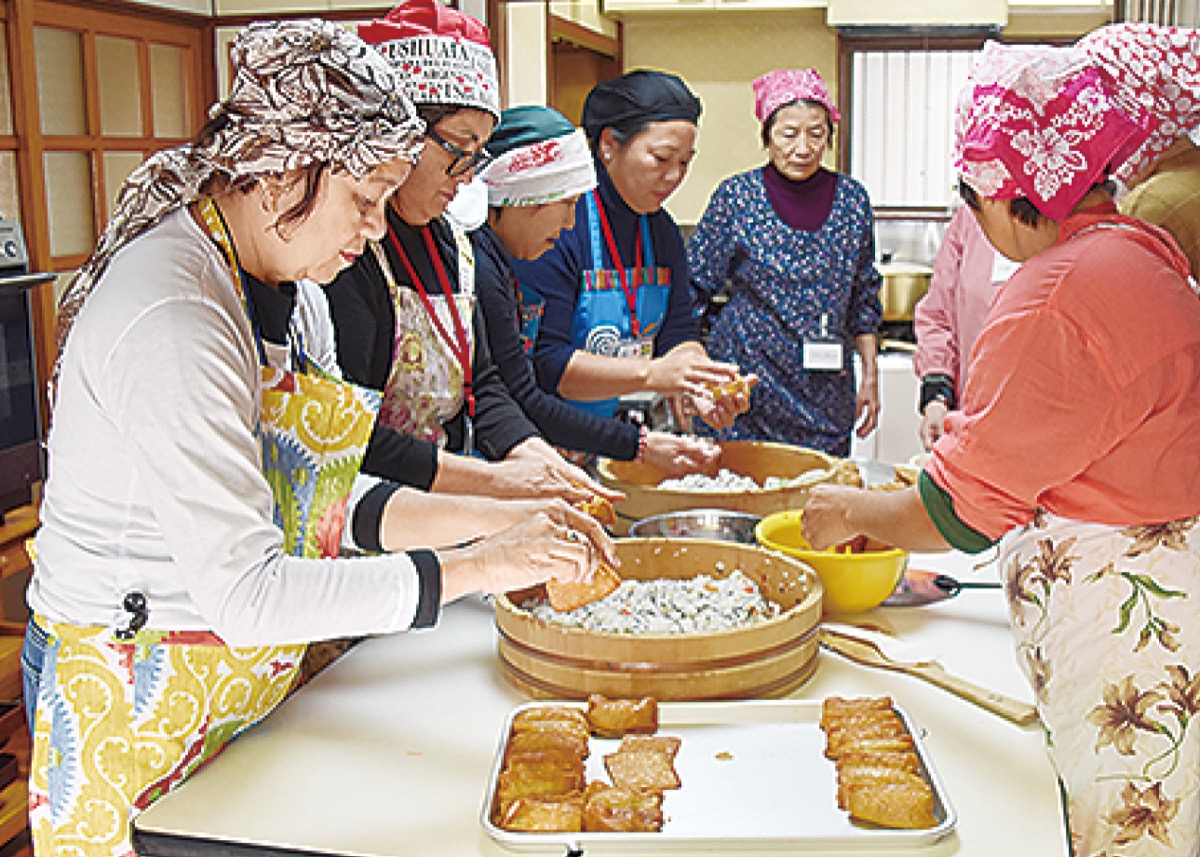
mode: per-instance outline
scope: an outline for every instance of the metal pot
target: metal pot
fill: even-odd
[[[694,509],[667,513],[641,519],[629,527],[628,535],[632,537],[661,537],[709,539],[749,544],[756,544],[755,527],[760,519],[757,515],[732,510],[712,509]]]
[[[915,305],[927,293],[931,280],[932,270],[930,266],[904,262],[878,263],[877,268],[883,278],[880,294],[884,321],[913,321]]]

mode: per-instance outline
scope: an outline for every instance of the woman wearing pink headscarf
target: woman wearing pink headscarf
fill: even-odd
[[[1166,228],[1176,239],[1189,258],[1192,276],[1200,279],[1200,149],[1189,135],[1200,129],[1200,30],[1140,23],[1124,23],[1100,28],[1081,39],[1078,44],[1110,80],[1121,103],[1149,114],[1158,124],[1147,142],[1116,172],[1132,190],[1120,201],[1121,210],[1126,214]]]
[[[749,411],[715,435],[722,439],[770,440],[798,444],[848,456],[854,424],[863,438],[876,426],[879,407],[875,335],[882,315],[879,299],[880,276],[874,267],[874,220],[867,191],[851,177],[822,168],[821,162],[840,116],[820,75],[813,69],[771,71],[753,81],[756,110],[768,164],[726,179],[715,191],[687,249],[699,310],[728,282],[732,283],[729,301],[713,323],[708,342],[709,354],[759,376]],[[862,355],[862,377],[856,388],[852,360],[855,349]]]
[[[951,414],[916,487],[900,493],[815,489],[804,514],[806,536],[822,548],[864,533],[912,550],[984,550],[997,543],[1018,653],[1033,687],[1064,797],[1072,850],[1076,856],[1200,854],[1200,680],[1200,631],[1195,600],[1200,597],[1200,329],[1200,303],[1190,291],[1186,258],[1165,231],[1117,213],[1105,178],[1147,140],[1154,122],[1122,110],[1106,77],[1077,49],[988,45],[969,81],[959,108],[955,155],[964,198],[998,252],[1024,264],[1002,287],[976,344],[961,410]]]

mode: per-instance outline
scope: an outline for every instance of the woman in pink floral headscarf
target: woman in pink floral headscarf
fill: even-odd
[[[876,425],[879,407],[875,336],[881,319],[880,276],[874,266],[874,224],[871,203],[863,186],[850,177],[821,166],[841,115],[815,69],[786,69],[766,73],[751,83],[768,164],[726,179],[714,192],[687,249],[700,311],[729,282],[729,300],[713,323],[708,342],[709,354],[759,376],[749,411],[739,416],[733,426],[715,433],[719,439],[770,440],[797,444],[848,456],[853,432],[864,438]],[[856,350],[862,357],[861,379],[856,383],[852,360]]]
[[[826,547],[862,533],[915,550],[983,550],[998,543],[1018,652],[1034,690],[1065,799],[1072,852],[1079,857],[1200,854],[1200,624],[1196,621],[1200,584],[1200,303],[1189,288],[1187,261],[1167,232],[1117,213],[1106,178],[1149,139],[1155,122],[1120,104],[1111,82],[1083,51],[1067,48],[1019,48],[989,44],[960,101],[955,154],[964,197],[995,249],[1023,265],[1001,288],[972,354],[961,410],[951,414],[916,487],[896,493],[815,488],[805,512],[805,533],[816,547]]]

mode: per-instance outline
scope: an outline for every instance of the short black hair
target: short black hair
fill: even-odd
[[[1010,213],[1021,222],[1031,227],[1037,227],[1040,222],[1049,218],[1044,214],[1026,197],[1019,197],[1009,200]],[[980,206],[978,193],[961,176],[958,181],[958,192],[964,203],[974,211],[978,212]],[[1088,192],[1099,189],[1105,191],[1110,197],[1116,194],[1116,183],[1110,178],[1106,178],[1092,185]]]
[[[1046,217],[1028,198],[1020,197],[1009,200],[1009,209],[1011,214],[1022,223],[1030,227],[1037,227]],[[977,191],[960,177],[958,181],[958,192],[964,203],[973,211],[978,212],[980,208],[980,200]]]

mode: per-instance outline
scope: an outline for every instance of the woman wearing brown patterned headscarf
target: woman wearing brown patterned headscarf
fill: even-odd
[[[34,740],[30,779],[31,826],[37,854],[130,855],[129,820],[275,706],[291,686],[306,642],[354,634],[382,634],[435,624],[442,604],[468,591],[517,588],[555,576],[582,579],[598,554],[569,523],[589,532],[586,516],[530,515],[524,524],[461,549],[338,559],[341,545],[388,547],[354,480],[379,397],[340,381],[314,319],[321,310],[303,279],[327,282],[384,232],[384,207],[419,155],[424,128],[381,55],[339,26],[314,20],[248,27],[235,44],[233,89],[193,144],[154,155],[129,177],[101,243],[64,296],[48,478],[28,600],[33,613],[23,659]]]

